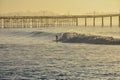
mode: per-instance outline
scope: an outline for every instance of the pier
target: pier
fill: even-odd
[[[113,18],[116,17],[117,17],[118,24],[116,24],[119,28],[120,26],[120,14],[106,14],[102,15],[66,15],[50,16],[0,16],[0,28],[34,28],[45,27],[56,26],[60,27],[58,26],[80,26],[80,23],[82,23],[78,20],[83,19],[84,21],[84,25],[81,26],[88,26],[88,24],[89,20],[87,19],[92,19],[92,24],[93,22],[92,26],[96,26],[96,19],[98,19],[99,17],[100,21],[99,19],[100,25],[98,26],[104,27],[105,25],[105,18],[109,18],[109,26],[112,27],[113,25],[113,20],[114,22]]]

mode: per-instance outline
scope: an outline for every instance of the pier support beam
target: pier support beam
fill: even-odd
[[[119,28],[120,26],[120,15],[119,17]]]
[[[2,19],[0,19],[0,28],[2,28]]]
[[[95,26],[95,17],[93,17],[93,26]]]
[[[76,18],[76,26],[78,26],[78,18]]]
[[[85,28],[87,25],[87,18],[85,16]]]
[[[104,17],[102,17],[102,25],[101,25],[103,28],[104,24]]]
[[[110,27],[112,27],[112,16],[110,16]]]

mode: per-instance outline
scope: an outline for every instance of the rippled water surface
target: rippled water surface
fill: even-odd
[[[57,34],[59,35],[64,32],[69,31],[73,31],[81,33],[90,34],[94,34],[106,36],[111,36],[116,38],[120,38],[120,28],[116,27],[111,27],[113,28],[107,27],[102,28],[98,27],[87,27],[89,28],[81,27],[51,27],[49,28],[45,27],[47,28],[31,29],[0,29],[0,80],[120,80],[120,45],[100,45],[80,43],[62,43],[58,42],[58,43],[54,42],[55,36]]]

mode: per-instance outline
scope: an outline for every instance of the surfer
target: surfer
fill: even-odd
[[[56,35],[56,42],[58,42],[58,35]]]

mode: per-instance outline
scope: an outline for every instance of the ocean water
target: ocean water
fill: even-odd
[[[33,29],[35,28],[24,29],[26,28],[18,29],[0,29],[0,80],[120,80],[120,45],[106,45],[96,44],[76,43],[68,43],[54,42],[56,33],[59,37],[62,33],[67,32],[76,32],[86,34],[90,34],[106,36],[111,36],[116,38],[120,38],[120,28],[118,27],[102,27],[104,28],[98,27],[81,27],[68,26],[64,27],[44,27]]]

